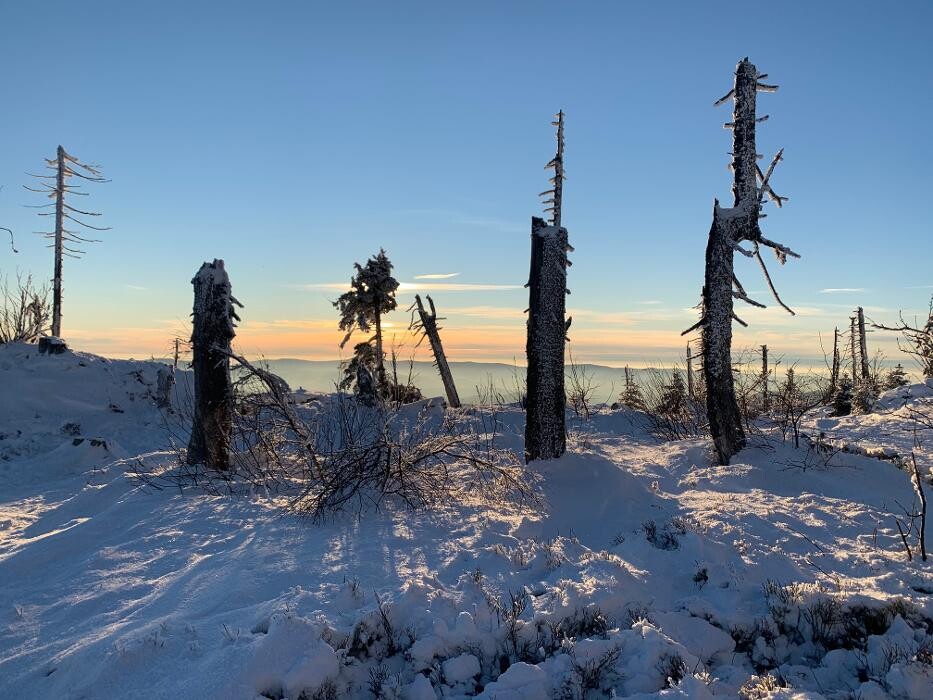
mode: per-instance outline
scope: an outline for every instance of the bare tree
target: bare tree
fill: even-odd
[[[870,381],[871,375],[869,365],[865,323],[863,307],[859,306],[856,310],[857,326],[858,332],[861,380],[866,383]]]
[[[11,287],[9,281],[4,278],[0,293],[0,344],[12,342],[35,342],[39,336],[48,331],[51,313],[48,301],[48,287],[35,287],[31,276],[18,274],[15,285]]]
[[[233,392],[229,362],[232,340],[235,335],[235,321],[240,320],[233,306],[241,304],[232,296],[230,282],[222,260],[216,259],[211,263],[205,262],[192,280],[194,292],[192,347],[194,378],[195,408],[187,454],[187,464],[204,464],[211,469],[225,471],[230,467],[229,452],[233,407]]]
[[[703,369],[706,387],[707,412],[718,461],[725,465],[745,444],[745,435],[733,384],[731,353],[733,319],[747,326],[734,312],[733,303],[736,298],[759,308],[765,305],[749,298],[734,272],[734,255],[735,251],[757,260],[775,301],[790,314],[794,312],[779,298],[761,254],[761,246],[772,248],[780,264],[799,255],[787,247],[764,237],[759,226],[765,196],[779,206],[787,199],[776,194],[770,184],[771,175],[783,155],[783,149],[776,154],[765,173],[758,166],[755,134],[756,124],[768,118],[756,116],[756,92],[774,92],[778,87],[760,82],[765,76],[745,57],[736,67],[734,87],[714,104],[721,105],[730,99],[734,101],[733,119],[724,126],[733,131],[732,165],[734,205],[730,208],[722,207],[715,201],[705,260],[705,278],[702,292],[701,317],[697,324],[686,330],[683,334],[702,328]],[[740,245],[745,241],[752,243],[750,249]]]
[[[565,178],[563,164],[564,134],[564,116],[562,110],[553,124],[557,127],[557,153],[546,167],[554,169],[553,188],[542,193],[551,215],[550,225],[537,216],[532,218],[530,275],[528,284],[529,298],[526,351],[528,364],[527,373],[527,409],[525,436],[525,461],[556,458],[564,454],[566,443],[565,417],[564,360],[566,333],[570,325],[570,319],[565,320],[566,270],[569,264],[567,254],[570,250],[567,231],[561,225],[562,182]]]
[[[435,360],[435,364],[442,379],[449,407],[459,408],[461,404],[448,362],[441,341],[439,333],[440,329],[437,324],[438,318],[434,303],[430,295],[426,296],[430,309],[430,314],[426,311],[419,295],[415,294],[415,303],[410,307],[410,311],[417,311],[417,319],[413,313],[410,329],[414,332],[423,334],[419,340],[418,345],[427,337]]]
[[[904,320],[902,312],[899,317],[900,323],[896,325],[887,325],[871,322],[873,327],[882,330],[897,332],[902,335],[902,339],[898,339],[898,345],[901,350],[915,358],[920,367],[924,377],[933,379],[933,297],[931,297],[926,321],[922,326],[915,318],[912,326]]]
[[[827,396],[828,401],[835,393],[839,384],[840,372],[840,363],[841,365],[839,346],[839,335],[838,326],[834,330],[833,352],[830,377],[830,384]]]
[[[858,370],[859,363],[857,346],[856,317],[852,316],[850,319],[850,346],[852,382],[854,386],[859,383]]]
[[[25,187],[30,191],[42,193],[54,202],[33,208],[54,207],[54,211],[39,212],[39,216],[55,216],[54,232],[39,232],[53,242],[49,245],[54,249],[53,303],[51,332],[54,337],[61,336],[62,296],[62,269],[63,257],[81,258],[86,252],[82,249],[83,244],[99,242],[99,239],[89,238],[83,233],[66,228],[68,221],[92,231],[105,231],[111,228],[94,226],[83,221],[78,216],[100,216],[100,213],[82,210],[71,206],[66,200],[66,196],[88,196],[87,192],[80,192],[81,186],[69,182],[73,176],[94,183],[110,182],[100,174],[100,166],[83,163],[69,153],[59,144],[55,159],[45,159],[47,168],[55,173],[50,175],[32,175],[40,180],[40,188]]]
[[[768,357],[768,349],[766,344],[761,344],[762,363],[761,376],[762,400],[762,410],[766,412],[769,408],[769,380]]]

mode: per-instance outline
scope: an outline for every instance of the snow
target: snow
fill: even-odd
[[[389,699],[488,698],[735,698],[743,685],[758,683],[754,698],[930,698],[933,687],[933,564],[907,560],[893,519],[913,497],[909,476],[894,464],[851,451],[823,456],[757,435],[728,467],[714,466],[706,439],[659,443],[647,435],[638,412],[607,410],[572,426],[576,436],[563,458],[528,465],[538,478],[543,506],[472,502],[422,514],[389,507],[317,526],[283,515],[273,500],[154,489],[131,477],[134,470],[158,471],[174,464],[173,441],[183,445],[157,407],[159,363],[110,360],[77,352],[40,356],[34,346],[0,345],[0,698],[373,698],[372,683]],[[917,384],[906,398],[883,396],[880,413],[835,419],[818,412],[808,419],[807,433],[822,430],[836,440],[904,451],[908,411],[933,397]],[[524,415],[517,409],[500,410],[497,442],[521,454]],[[175,406],[192,379],[179,370]]]

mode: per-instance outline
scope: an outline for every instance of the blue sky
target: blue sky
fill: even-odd
[[[4,108],[0,114],[0,223],[16,230],[19,255],[0,251],[0,269],[51,276],[51,254],[31,232],[44,224],[27,205],[42,201],[21,187],[61,142],[73,154],[101,165],[113,182],[95,187],[87,200],[113,229],[79,261],[66,261],[64,335],[82,348],[119,355],[162,354],[190,311],[191,276],[203,260],[223,257],[244,310],[242,349],[271,356],[336,357],[339,335],[330,303],[358,262],[384,245],[406,287],[399,307],[406,308],[417,285],[429,284],[446,321],[451,359],[509,359],[523,355],[530,216],[538,214],[554,142],[550,116],[560,108],[568,113],[564,221],[576,249],[569,277],[576,357],[606,363],[652,361],[680,350],[679,331],[693,323],[713,198],[730,199],[728,108],[711,106],[729,87],[735,62],[747,55],[782,88],[759,98],[759,112],[772,115],[758,130],[762,153],[787,149],[772,184],[791,201],[764,221],[765,234],[798,250],[804,259],[771,269],[782,295],[801,315],[792,319],[775,310],[739,312],[752,328],[739,334],[737,344],[767,343],[790,356],[819,355],[817,334],[847,323],[849,311],[860,303],[874,317],[892,321],[898,309],[923,310],[933,289],[931,220],[933,79],[933,3],[919,2],[793,2],[753,5],[743,16],[733,3],[159,2],[3,3],[0,13],[0,63]],[[750,292],[764,289],[755,265],[739,259],[740,276]],[[407,316],[401,311],[389,319],[401,338]],[[416,275],[455,274],[445,279],[417,280]]]

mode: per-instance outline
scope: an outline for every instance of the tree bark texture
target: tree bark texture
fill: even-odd
[[[229,469],[229,444],[231,431],[233,394],[229,363],[232,339],[235,335],[234,321],[237,317],[232,306],[235,301],[231,294],[231,285],[222,260],[215,259],[212,263],[204,263],[192,281],[194,293],[192,347],[195,394],[195,411],[187,454],[188,464],[204,464],[210,468],[223,471]]]
[[[525,438],[525,460],[558,458],[565,452],[565,416],[564,357],[567,325],[565,319],[566,276],[568,244],[567,229],[548,225],[542,218],[532,217],[531,264],[529,283],[529,311],[526,348],[527,362],[527,408]]]

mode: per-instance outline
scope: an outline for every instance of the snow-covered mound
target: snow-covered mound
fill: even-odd
[[[0,348],[0,698],[469,698],[728,697],[929,698],[933,687],[933,571],[930,563],[907,562],[894,519],[913,496],[908,476],[890,463],[842,452],[829,459],[760,438],[729,467],[711,466],[708,443],[700,439],[659,445],[643,431],[638,413],[608,412],[576,428],[576,451],[559,460],[530,465],[540,478],[542,507],[473,503],[418,515],[391,508],[318,526],[284,516],[270,501],[147,488],[126,474],[139,464],[152,471],[172,464],[171,440],[153,396],[158,364],[114,361],[76,353],[40,358],[30,346]],[[498,442],[520,452],[523,414],[513,409],[498,412]]]
[[[933,379],[921,383],[911,384],[887,391],[878,398],[870,414],[832,417],[829,407],[812,412],[803,422],[804,429],[814,438],[822,434],[825,441],[835,447],[863,453],[872,456],[904,462],[914,456],[921,471],[928,480],[933,478]]]

